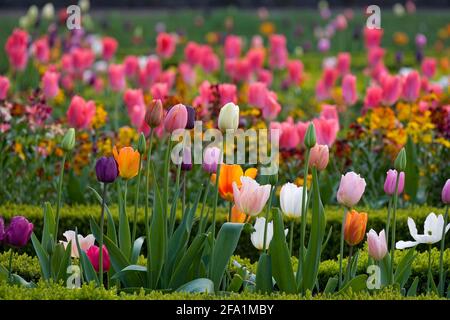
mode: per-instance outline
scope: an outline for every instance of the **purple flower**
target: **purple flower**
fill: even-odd
[[[442,190],[442,195],[441,193],[442,201],[442,202],[446,204],[450,204],[450,179],[447,179],[447,180]]]
[[[394,170],[390,169],[387,173],[385,182],[384,186],[384,190],[386,194],[390,195],[394,194],[396,185],[397,174],[397,170]],[[400,194],[404,191],[405,176],[404,172],[400,172],[398,188],[398,194]]]
[[[99,182],[108,183],[112,183],[116,179],[118,175],[118,171],[117,164],[114,158],[112,157],[102,157],[97,160],[95,170],[96,168],[96,173],[97,179]]]
[[[220,150],[219,148],[215,147],[207,147],[204,153],[204,158],[203,162],[202,167],[206,172],[211,173],[216,173],[217,166],[219,162]]]
[[[190,171],[192,168],[192,162],[191,151],[190,147],[185,147],[183,150],[182,158],[181,169],[184,171]]]
[[[196,112],[194,108],[190,106],[186,106],[187,112],[188,118],[187,116],[187,121],[185,129],[193,129],[195,124]]]
[[[16,216],[12,218],[8,227],[6,230],[4,237],[4,243],[10,246],[18,248],[25,246],[28,242],[31,236],[33,229],[33,224],[28,221],[25,217],[21,216]]]

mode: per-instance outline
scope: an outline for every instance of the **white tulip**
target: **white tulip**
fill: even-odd
[[[90,7],[90,1],[88,0],[79,0],[78,4],[81,9],[82,12],[86,12],[89,11]]]
[[[23,29],[28,29],[29,25],[30,27],[30,22],[27,16],[23,16],[19,18],[19,26]]]
[[[280,194],[280,201],[281,209],[285,216],[289,218],[297,218],[301,216],[301,210],[303,191],[303,187],[298,187],[292,183],[287,183],[282,186]]]
[[[63,233],[63,235],[67,241],[60,241],[64,246],[65,249],[70,241],[71,243],[71,257],[75,258],[79,258],[79,254],[77,244],[75,238],[76,234],[75,231],[69,230]],[[95,243],[95,239],[93,235],[91,234],[90,234],[85,237],[81,236],[83,235],[78,234],[78,240],[81,250],[86,251]]]
[[[28,10],[26,15],[27,15],[29,21],[33,24],[36,22],[39,15],[39,10],[37,6],[35,5],[31,5]]]
[[[239,122],[239,106],[238,106],[231,102],[229,102],[222,107],[220,111],[218,121],[218,125],[219,129],[224,131],[229,129],[231,130],[235,130],[238,128]]]
[[[264,217],[260,217],[262,218],[257,218],[254,225],[255,230],[251,235],[251,241],[255,248],[259,250],[263,250],[264,240],[265,221],[266,221]],[[273,221],[269,222],[267,226],[266,247],[265,249],[268,249],[271,241],[273,237]],[[287,234],[289,229],[285,229],[285,237]]]
[[[427,217],[424,224],[424,234],[418,234],[417,228],[415,223],[412,218],[408,217],[408,226],[410,233],[412,237],[415,241],[400,241],[396,243],[396,249],[403,249],[413,247],[419,244],[433,244],[437,242],[441,241],[444,224],[444,220],[442,215],[437,216],[432,211]],[[450,228],[450,224],[448,224],[445,229],[446,234]]]
[[[42,9],[42,17],[47,20],[51,20],[53,19],[55,14],[55,10],[53,4],[51,3],[46,3]]]

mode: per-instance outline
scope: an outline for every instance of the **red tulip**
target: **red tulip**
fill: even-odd
[[[100,251],[98,246],[94,245],[92,245],[86,252],[86,254],[96,272],[99,272],[100,261],[99,260],[99,255]],[[107,246],[103,246],[102,254],[103,264],[103,272],[108,272],[110,268],[110,259],[108,251],[106,247]]]

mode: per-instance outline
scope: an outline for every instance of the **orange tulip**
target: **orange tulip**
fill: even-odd
[[[231,221],[229,222],[238,223],[245,223],[248,217],[247,216],[247,215],[240,211],[236,208],[236,205],[233,205],[231,215]]]
[[[355,210],[351,210],[347,215],[344,230],[344,238],[347,243],[351,246],[357,245],[363,240],[365,235],[367,222],[368,218],[367,213],[363,212],[359,213]]]
[[[233,201],[233,189],[232,185],[235,181],[239,188],[241,185],[240,177],[245,175],[254,179],[256,178],[257,170],[258,169],[252,168],[247,169],[244,174],[243,170],[240,165],[235,164],[231,165],[226,164],[222,164],[220,170],[220,174],[218,186],[219,188],[219,193],[222,198],[227,201]],[[214,185],[216,180],[216,176],[214,173],[211,177],[211,181]]]
[[[116,161],[118,165],[119,170],[119,174],[122,178],[126,179],[130,179],[134,177],[138,174],[139,168],[140,156],[139,152],[135,150],[131,147],[124,147],[117,151],[117,149],[114,145],[113,154]]]

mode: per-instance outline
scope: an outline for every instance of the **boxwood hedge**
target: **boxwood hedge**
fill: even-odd
[[[60,232],[59,239],[62,239],[62,233],[66,230],[77,228],[81,234],[90,233],[89,228],[89,217],[92,216],[97,219],[100,217],[100,206],[90,205],[80,205],[76,206],[64,206],[61,211]],[[397,217],[397,240],[407,240],[411,239],[407,225],[407,218],[411,217],[415,220],[420,233],[422,229],[423,223],[428,213],[433,212],[437,214],[443,214],[443,208],[427,207],[413,207],[398,210]],[[330,206],[325,208],[327,223],[327,231],[332,227],[332,232],[331,237],[322,255],[322,259],[335,259],[339,252],[339,247],[340,231],[343,209],[335,206]],[[0,207],[0,215],[8,220],[15,215],[25,215],[35,226],[35,231],[38,236],[41,234],[43,219],[42,208],[38,206],[9,204],[5,204]],[[386,209],[376,210],[364,208],[357,208],[358,210],[367,212],[369,217],[367,231],[372,228],[378,232],[385,227],[386,216],[387,214]],[[258,252],[252,245],[250,241],[250,235],[242,235],[236,252],[239,256],[249,258],[253,261],[257,261],[258,257]],[[300,223],[297,223],[294,228],[294,255],[299,254],[295,249],[298,248]],[[138,224],[139,230],[138,234],[143,234],[144,228],[143,221],[144,213],[142,208],[138,210]],[[218,215],[218,228],[226,219],[228,211],[224,208],[219,208]],[[117,206],[112,205],[110,209],[114,217],[117,219]],[[30,245],[24,250],[29,253],[34,253]],[[446,248],[450,248],[450,241],[447,241]],[[133,212],[133,208],[129,208],[128,212]],[[417,249],[422,250],[427,249],[424,247]]]

